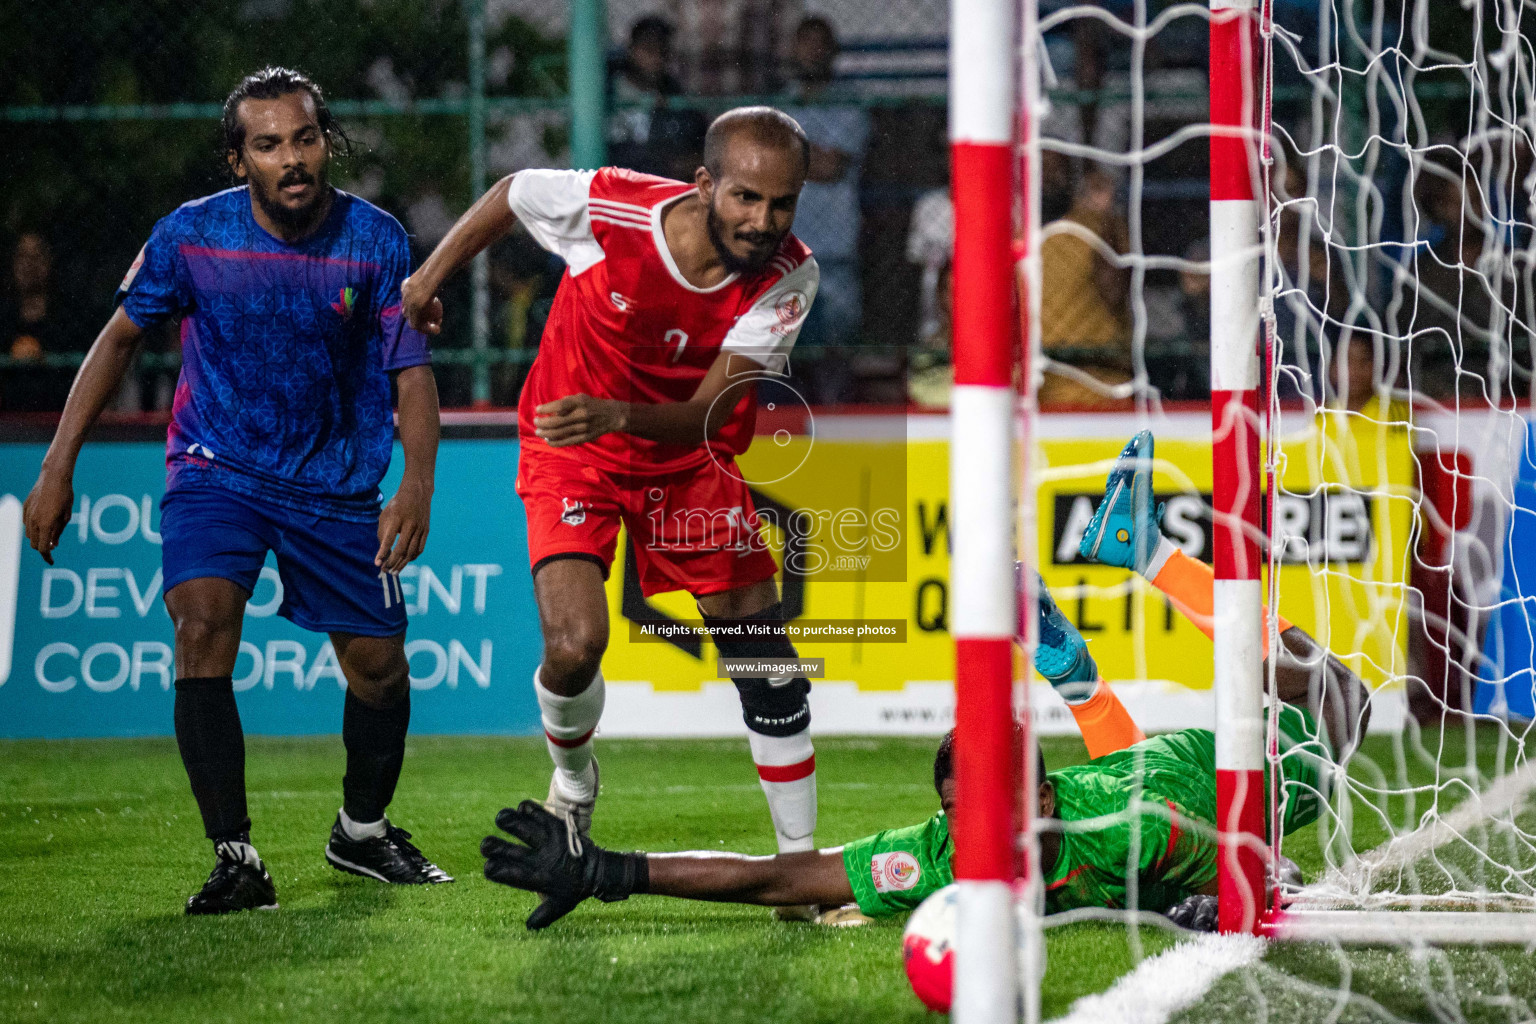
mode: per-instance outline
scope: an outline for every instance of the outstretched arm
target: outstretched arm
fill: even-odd
[[[527,927],[536,931],[553,923],[590,897],[611,903],[639,893],[703,900],[768,905],[848,902],[854,898],[839,849],[762,857],[710,852],[668,854],[616,853],[575,836],[564,822],[533,801],[524,801],[517,809],[504,809],[496,816],[497,825],[521,841],[516,843],[488,835],[480,846],[486,861],[484,875],[490,880],[543,895],[542,902],[527,919]]]
[[[143,331],[119,306],[100,333],[85,358],[73,384],[53,440],[45,456],[39,476],[24,504],[24,523],[29,544],[51,565],[53,551],[71,514],[73,502],[72,479],[75,464],[87,434],[122,381],[142,337]]]
[[[649,894],[701,900],[775,906],[789,906],[809,904],[846,904],[855,898],[844,867],[841,847],[834,849],[754,857],[722,852],[693,852],[645,855],[649,867]]]
[[[1326,728],[1340,762],[1354,750],[1370,719],[1370,691],[1359,677],[1300,627],[1294,625],[1280,633],[1280,650],[1276,666],[1276,682],[1279,695],[1284,702],[1315,710]]]

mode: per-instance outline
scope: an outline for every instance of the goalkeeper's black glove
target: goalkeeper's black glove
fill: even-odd
[[[505,808],[496,815],[496,825],[522,842],[514,843],[493,835],[484,838],[480,850],[486,861],[484,872],[486,879],[543,895],[542,903],[527,917],[526,926],[531,930],[543,929],[565,915],[590,896],[611,903],[647,889],[648,865],[644,854],[607,851],[580,837],[569,824],[533,800],[524,800],[516,809]]]
[[[1218,917],[1218,898],[1213,895],[1194,894],[1186,898],[1167,912],[1167,915],[1174,924],[1190,930],[1202,932],[1213,932],[1217,929]]]

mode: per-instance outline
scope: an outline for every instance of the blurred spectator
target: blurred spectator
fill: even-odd
[[[1334,364],[1336,377],[1335,394],[1339,396],[1339,404],[1352,411],[1376,410],[1378,406],[1377,370],[1375,364],[1375,346],[1370,335],[1363,332],[1355,332],[1345,340],[1341,340]]]
[[[661,16],[649,15],[638,20],[631,29],[629,44],[624,56],[615,66],[611,77],[614,99],[620,102],[650,102],[677,94],[681,91],[681,86],[671,69],[673,57],[673,26]]]
[[[778,91],[783,86],[776,76],[791,36],[790,26],[796,25],[802,13],[802,0],[668,0],[665,9],[669,19],[687,43],[689,66],[684,85],[689,93],[707,95],[736,94],[766,94]]]
[[[1496,385],[1487,379],[1491,367],[1505,377],[1496,389],[1506,397],[1510,392],[1509,367],[1494,364],[1512,358],[1518,377],[1531,367],[1531,338],[1520,314],[1511,315],[1517,296],[1509,262],[1487,252],[1499,241],[1491,235],[1480,193],[1457,179],[1460,169],[1449,170],[1425,165],[1417,182],[1418,204],[1429,222],[1421,226],[1421,244],[1407,270],[1417,278],[1417,294],[1404,294],[1405,307],[1399,314],[1400,329],[1407,334],[1411,322],[1414,387],[1438,399],[1492,397]]]
[[[1208,270],[1201,268],[1171,271],[1153,270],[1148,272],[1141,293],[1141,310],[1137,311],[1133,299],[1131,313],[1143,317],[1144,361],[1148,384],[1164,400],[1201,400],[1209,395],[1209,322],[1210,278]],[[1209,242],[1203,237],[1185,246],[1181,258],[1191,264],[1203,265],[1209,262]]]
[[[1108,176],[1096,170],[1087,173],[1066,216],[1049,227],[1041,248],[1040,330],[1042,347],[1053,360],[1075,367],[1078,373],[1063,373],[1047,370],[1039,391],[1040,406],[1059,405],[1097,409],[1128,407],[1129,399],[1109,393],[1111,388],[1129,382],[1131,326],[1128,313],[1129,269],[1117,266],[1084,237],[1079,229],[1088,231],[1115,253],[1127,252],[1127,226],[1114,205],[1114,184]]]
[[[491,344],[519,354],[516,358],[493,368],[493,404],[515,406],[540,340],[564,266],[562,262],[543,250],[524,231],[516,231],[490,250],[492,317]]]
[[[635,22],[631,29],[627,49],[611,65],[609,77],[611,112],[608,131],[610,161],[615,165],[649,172],[652,115],[670,97],[678,94],[682,88],[671,70],[673,27],[666,19],[649,14]]]
[[[693,181],[697,170],[703,163],[704,140],[710,120],[701,109],[659,109],[653,113],[651,125],[651,151],[653,155],[653,172],[665,177],[683,181]]]
[[[953,205],[947,188],[932,189],[920,197],[913,208],[906,246],[907,261],[922,268],[920,316],[918,343],[930,347],[941,334],[946,348],[949,330],[948,311],[938,303],[938,289],[942,275],[947,274],[953,257]]]
[[[1041,149],[1040,188],[1040,216],[1042,224],[1064,217],[1071,206],[1073,191],[1072,161],[1062,153]],[[1049,126],[1041,127],[1046,138],[1059,138],[1050,133]]]
[[[50,245],[40,233],[26,231],[17,240],[10,265],[10,292],[0,306],[0,353],[18,360],[34,361],[39,365],[6,369],[0,376],[0,410],[11,412],[38,412],[62,410],[76,368],[41,366],[44,356],[83,351],[91,339],[79,337],[65,305],[54,293],[52,282],[53,257]]]
[[[413,253],[417,261],[424,260],[447,234],[456,221],[457,215],[449,206],[446,197],[431,184],[421,183],[415,190],[415,195],[406,207],[404,219],[410,231]]]
[[[1193,343],[1208,342],[1210,334],[1210,271],[1186,268],[1178,272],[1184,336]],[[1208,264],[1210,259],[1210,248],[1208,239],[1202,239],[1192,244],[1186,251],[1183,258],[1190,263]]]
[[[834,27],[823,17],[808,17],[797,26],[793,45],[791,101],[784,109],[801,124],[811,144],[810,169],[796,211],[795,232],[813,251],[820,267],[820,286],[799,342],[804,346],[849,346],[859,342],[862,316],[859,252],[861,222],[859,181],[869,130],[868,114],[855,97],[834,85],[834,65],[839,49]],[[817,402],[846,401],[850,369],[844,359],[823,356],[816,371]]]
[[[953,386],[953,374],[951,332],[952,296],[952,268],[947,262],[939,271],[935,284],[934,298],[937,329],[923,340],[910,354],[908,376],[908,398],[911,403],[923,409],[947,409],[950,404]]]
[[[951,330],[951,301],[954,228],[953,204],[947,187],[926,192],[914,205],[906,245],[906,260],[922,268],[920,316],[917,344],[908,355],[908,400],[923,409],[941,409],[949,406],[953,382]]]
[[[703,137],[708,126],[706,116],[697,109],[669,109],[666,100],[681,93],[681,86],[673,71],[673,26],[665,19],[651,14],[637,21],[631,31],[628,49],[610,74],[613,112],[609,121],[610,164],[681,180],[691,180],[702,158]]]
[[[1184,269],[1177,274],[1179,345],[1168,357],[1155,358],[1158,366],[1153,382],[1165,398],[1188,400],[1208,398],[1210,386],[1210,274],[1208,270]],[[1183,258],[1190,263],[1209,263],[1209,240],[1202,238],[1186,247]],[[1149,344],[1148,363],[1154,362],[1155,355]],[[1154,373],[1149,364],[1149,376]]]
[[[1351,303],[1351,291],[1338,255],[1330,252],[1327,233],[1315,225],[1319,203],[1308,198],[1306,177],[1298,161],[1290,160],[1283,175],[1284,187],[1278,198],[1282,203],[1276,240],[1282,288],[1275,302],[1277,360],[1281,366],[1279,389],[1282,398],[1304,397],[1316,401],[1325,401],[1332,388],[1329,370]]]

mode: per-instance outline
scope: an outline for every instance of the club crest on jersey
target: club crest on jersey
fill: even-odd
[[[775,313],[779,323],[771,330],[777,334],[785,334],[796,327],[804,317],[808,308],[808,300],[802,292],[790,291],[780,297],[775,304]]]
[[[340,291],[338,300],[331,303],[331,308],[344,318],[349,318],[353,311],[357,291],[351,287],[342,287]]]
[[[573,501],[567,498],[562,498],[563,513],[560,520],[567,525],[576,526],[583,524],[586,517],[586,506],[580,501]]]
[[[915,857],[905,851],[894,851],[873,856],[871,861],[872,881],[877,892],[905,891],[914,888],[921,878],[922,872],[919,864]]]

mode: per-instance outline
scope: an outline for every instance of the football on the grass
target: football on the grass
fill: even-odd
[[[956,925],[957,885],[951,884],[930,895],[912,914],[905,929],[903,940],[903,953],[906,972],[914,993],[931,1010],[946,1012],[950,1009],[952,995],[953,951]]]

